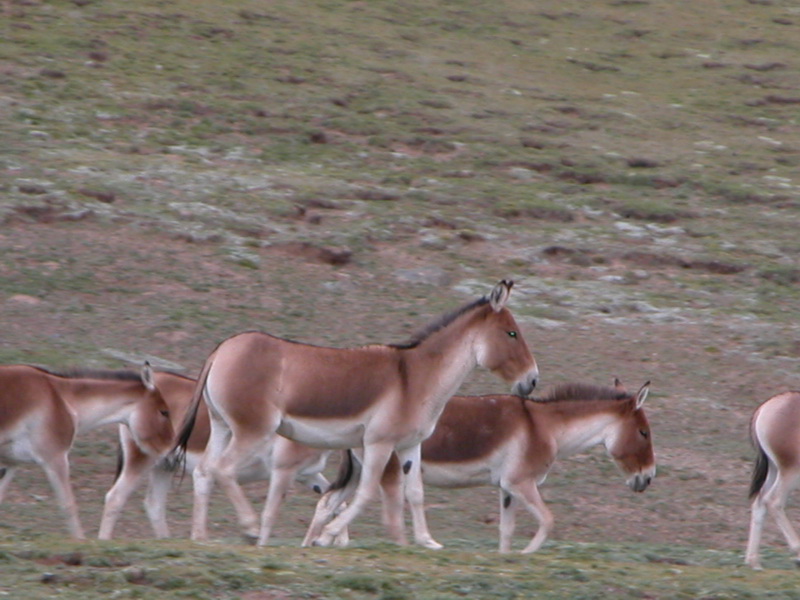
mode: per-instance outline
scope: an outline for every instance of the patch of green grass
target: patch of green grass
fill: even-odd
[[[56,591],[67,597],[101,598],[112,588],[129,595],[148,590],[166,599],[186,597],[228,597],[274,586],[294,594],[395,599],[415,597],[461,597],[464,593],[487,598],[521,598],[533,593],[542,598],[575,597],[601,597],[613,588],[620,597],[639,597],[644,593],[654,598],[695,597],[762,597],[764,581],[769,581],[770,598],[792,598],[795,584],[789,562],[767,550],[765,559],[770,571],[757,573],[742,569],[740,553],[700,550],[677,546],[614,545],[551,543],[537,555],[525,556],[450,550],[433,553],[415,547],[400,551],[389,544],[342,550],[310,550],[281,546],[282,565],[262,556],[278,549],[233,548],[226,550],[199,547],[184,541],[135,543],[109,542],[74,545],[46,537],[36,541],[29,537],[0,549],[4,572],[0,591],[11,589],[30,598],[43,598]],[[779,569],[771,567],[776,561],[785,565]],[[448,561],[431,560],[445,556]]]

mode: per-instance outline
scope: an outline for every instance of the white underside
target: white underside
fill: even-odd
[[[315,448],[336,449],[342,449],[362,447],[365,428],[364,423],[350,420],[325,419],[323,420],[295,419],[285,416],[277,430],[279,434],[296,441]]]
[[[491,473],[487,462],[451,463],[432,463],[423,461],[422,468],[423,482],[428,485],[447,488],[470,487],[491,484]]]

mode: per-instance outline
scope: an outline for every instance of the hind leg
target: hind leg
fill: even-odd
[[[10,467],[0,467],[0,505],[4,501],[5,495],[14,475],[16,472],[16,468]]]
[[[795,554],[795,562],[800,567],[800,539],[785,512],[785,505],[789,494],[797,485],[800,480],[800,469],[794,469],[790,471],[788,469],[778,474],[775,484],[764,496],[764,504],[776,522],[790,548]]]
[[[330,451],[314,449],[283,437],[277,436],[273,445],[270,458],[271,468],[269,475],[270,482],[266,501],[262,514],[258,545],[266,545],[277,518],[280,507],[291,487],[293,479],[303,483],[320,495],[330,484],[320,472],[325,468]],[[343,534],[346,546],[347,534],[346,530]]]
[[[510,495],[532,513],[539,523],[539,527],[534,536],[529,543],[522,551],[522,553],[532,553],[539,549],[547,538],[553,527],[554,521],[552,514],[543,501],[535,481],[532,477],[518,482],[507,484],[502,486]]]
[[[290,467],[288,468],[274,468],[270,474],[270,479],[267,496],[261,518],[260,529],[257,545],[262,546],[267,544],[273,527],[277,519],[278,513],[281,506],[295,477],[297,469]]]
[[[217,483],[233,505],[236,515],[245,537],[252,540],[258,539],[259,519],[237,479],[238,467],[260,451],[265,451],[263,445],[269,443],[270,439],[260,440],[249,438],[242,438],[232,435],[224,448],[218,453],[215,448],[209,453],[208,449],[218,441],[214,439],[214,422],[212,418],[212,433],[204,456],[194,473],[195,489],[195,507],[197,511],[194,516],[192,539],[207,539],[208,502],[213,482]],[[198,526],[196,533],[205,537],[195,537],[195,525]]]
[[[764,520],[767,512],[767,507],[764,500],[765,494],[773,488],[775,484],[777,470],[773,463],[769,462],[768,467],[767,477],[760,491],[753,499],[751,506],[751,515],[748,540],[745,559],[745,563],[749,566],[755,569],[761,569],[760,555],[759,550],[760,546]]]
[[[197,541],[206,541],[208,537],[208,509],[214,481],[210,469],[227,442],[227,436],[225,432],[215,431],[213,427],[205,452],[192,473],[193,483],[193,507],[192,516],[191,539]]]

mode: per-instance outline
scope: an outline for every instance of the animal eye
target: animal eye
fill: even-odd
[[[644,439],[649,439],[650,434],[649,431],[645,430],[640,430],[640,433]]]
[[[512,338],[516,338],[517,336],[517,332],[512,330],[513,331],[508,331],[507,334]]]
[[[167,417],[169,416],[169,410],[165,409],[159,411],[162,416]]]

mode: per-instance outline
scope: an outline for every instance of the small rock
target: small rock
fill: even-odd
[[[521,167],[516,167],[509,169],[509,174],[512,178],[520,180],[532,180],[536,176],[535,172],[529,169]]]
[[[23,294],[15,294],[7,299],[7,302],[12,303],[30,306],[36,306],[41,305],[43,301],[40,299],[29,295]]]

